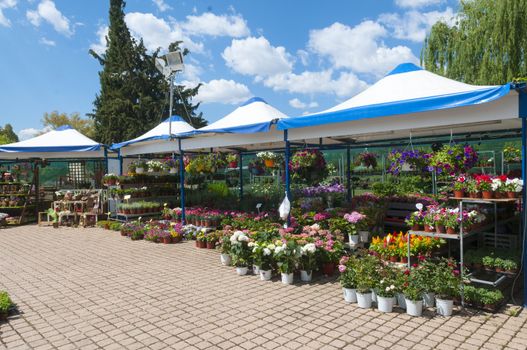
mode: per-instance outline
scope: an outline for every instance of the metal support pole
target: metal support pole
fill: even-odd
[[[184,157],[181,145],[181,140],[179,137],[178,139],[179,156],[180,184],[180,190],[181,212],[181,216],[182,224],[184,225],[186,224],[185,205],[185,199],[184,178],[185,173],[184,162]]]
[[[174,79],[174,74],[171,74],[169,78],[169,82],[170,86],[169,89],[170,93],[169,110],[169,136],[171,139],[172,135],[172,131],[171,127],[172,123],[173,103],[173,99]]]
[[[123,175],[123,159],[121,154],[121,150],[119,149],[118,148],[118,153],[119,169],[119,175]]]
[[[108,171],[108,152],[106,147],[104,147],[104,154],[105,162],[106,170],[105,172],[107,175]]]
[[[347,202],[350,203],[352,198],[351,181],[351,149],[349,145],[347,146],[347,150],[346,157],[347,155],[346,162],[346,178],[347,198]]]
[[[243,182],[243,167],[242,154],[243,153],[239,152],[239,176],[240,190],[239,194],[240,206],[240,210],[242,207],[243,195],[244,191]]]
[[[522,132],[521,136],[522,146],[522,178],[525,183],[527,175],[527,119],[527,93],[523,88],[518,90],[519,94],[519,116],[522,120]],[[527,244],[526,225],[526,211],[525,207],[527,196],[527,191],[524,185],[522,193],[521,213],[522,219],[521,217],[522,244],[522,258],[523,282],[523,307],[527,308],[527,268],[526,270],[527,260],[525,249]]]
[[[463,238],[464,234],[463,219],[463,200],[461,200],[459,204],[460,229],[459,235],[460,243],[460,270],[459,268],[461,281],[464,281],[464,245]],[[460,295],[461,299],[461,304],[463,308],[465,306],[464,301],[464,283],[461,283],[461,291]]]
[[[284,130],[285,153],[285,179],[286,193],[288,198],[291,203],[292,201],[290,187],[290,171],[289,167],[290,157],[290,143],[288,139],[288,130]],[[290,224],[290,216],[289,214],[287,221],[288,227]]]

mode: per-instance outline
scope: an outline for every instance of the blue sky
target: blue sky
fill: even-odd
[[[409,61],[417,63],[424,38],[431,25],[441,18],[450,23],[457,12],[458,0],[446,0],[300,1],[257,0],[222,1],[127,0],[126,22],[135,37],[142,37],[149,48],[166,47],[171,41],[182,40],[191,53],[186,60],[186,71],[177,77],[178,81],[190,85],[204,83],[197,100],[203,101],[200,110],[210,122],[228,113],[251,96],[260,96],[286,114],[296,116],[325,109],[345,100],[360,92],[398,64]],[[0,0],[0,41],[2,48],[0,59],[0,125],[11,123],[22,138],[26,138],[42,128],[41,119],[44,113],[52,111],[90,113],[95,95],[99,89],[98,73],[100,66],[88,53],[89,48],[104,51],[104,34],[107,27],[109,0]]]

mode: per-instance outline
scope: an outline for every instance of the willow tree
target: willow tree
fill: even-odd
[[[429,34],[426,39],[421,55],[421,64],[428,70],[453,79],[476,85],[495,84],[502,84],[527,75],[527,65],[526,61],[527,53],[527,0],[461,0],[460,9],[452,27],[444,22],[439,22],[433,25]]]

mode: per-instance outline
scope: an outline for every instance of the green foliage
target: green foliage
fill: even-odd
[[[5,291],[0,291],[0,314],[6,314],[10,311],[9,310],[13,305],[13,303],[9,296],[9,294]]]
[[[386,182],[376,182],[371,185],[371,189],[374,195],[381,197],[388,197],[400,195],[402,196],[410,194],[423,193],[423,189],[429,187],[429,181],[425,177],[419,176],[401,176],[395,177],[387,177]]]
[[[42,121],[43,126],[55,129],[62,126],[68,125],[84,135],[90,138],[94,138],[95,136],[94,122],[90,119],[82,119],[79,113],[73,113],[69,115],[65,113],[60,113],[57,111],[52,111],[54,112],[44,114]]]
[[[4,125],[4,128],[0,127],[0,144],[7,144],[17,142],[19,141],[18,137],[14,131],[10,123]]]
[[[467,83],[480,85],[503,84],[519,76],[527,76],[527,37],[525,33],[527,29],[527,0],[462,0],[456,21],[456,25],[449,27],[445,22],[438,22],[433,26],[429,35],[426,39],[421,55],[421,62],[427,70]]]
[[[168,116],[168,108],[169,104],[166,97],[169,89],[169,85],[162,74],[155,68],[155,59],[160,53],[159,49],[152,53],[148,52],[142,41],[137,42],[131,36],[124,19],[124,0],[110,0],[109,27],[106,52],[100,55],[90,49],[90,54],[97,59],[103,68],[99,74],[101,89],[94,102],[94,112],[89,116],[93,118],[95,124],[96,140],[108,144],[133,138],[145,132],[153,127]],[[195,128],[207,124],[200,115],[194,115],[199,104],[193,105],[190,101],[197,93],[200,85],[193,88],[187,89],[182,86],[177,86],[174,95],[174,113],[191,120]],[[168,47],[170,51],[176,50],[181,42],[175,42]],[[188,54],[188,50],[184,50],[183,55]]]

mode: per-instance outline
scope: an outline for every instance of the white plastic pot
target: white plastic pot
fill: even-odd
[[[230,255],[228,254],[221,254],[220,256],[220,260],[223,266],[229,266],[231,264],[231,260],[232,260]]]
[[[388,313],[393,311],[394,299],[393,297],[385,297],[377,296],[377,307],[379,311],[383,312]]]
[[[271,280],[272,274],[272,270],[259,270],[260,278],[262,281],[266,281]]]
[[[360,242],[367,243],[369,239],[369,232],[367,231],[359,231],[358,233],[360,238]]]
[[[403,293],[397,293],[396,297],[398,306],[403,309],[406,309],[406,306],[405,297]]]
[[[260,272],[260,266],[254,265],[253,266],[253,270],[252,270],[254,275],[258,276]]]
[[[343,296],[346,303],[355,303],[357,302],[357,298],[356,289],[346,288],[342,288],[343,292]]]
[[[377,302],[377,295],[375,289],[370,290],[372,291],[372,300],[373,302]]]
[[[358,306],[362,308],[371,308],[372,304],[372,292],[362,293],[361,293],[357,291],[356,293]]]
[[[349,235],[349,243],[351,247],[354,247],[358,245],[359,243],[360,236],[358,235]]]
[[[292,273],[281,273],[281,280],[283,284],[293,284],[294,274]]]
[[[236,273],[241,276],[244,275],[246,275],[248,271],[248,267],[244,266],[246,267],[236,267]]]
[[[422,315],[423,305],[423,300],[413,301],[406,298],[405,300],[406,306],[406,311],[408,315],[413,316],[420,316]]]
[[[435,305],[435,293],[429,292],[431,293],[425,293],[423,296],[423,306],[426,307],[434,307]]]
[[[437,314],[444,316],[451,316],[453,311],[453,300],[446,300],[437,298],[436,300],[436,304],[437,308],[436,310]]]
[[[310,282],[312,279],[312,271],[308,271],[302,270],[300,272],[301,281],[304,282]]]

